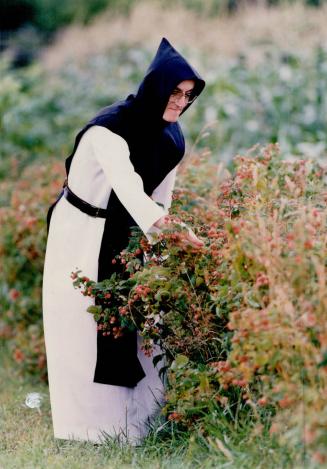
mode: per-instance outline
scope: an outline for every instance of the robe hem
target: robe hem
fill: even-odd
[[[137,385],[146,375],[144,373],[144,376],[138,380],[136,381],[126,381],[117,379],[116,381],[113,377],[113,379],[98,378],[94,378],[93,381],[95,383],[101,384],[118,386],[120,387],[135,388]]]

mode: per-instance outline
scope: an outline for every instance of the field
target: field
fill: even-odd
[[[182,8],[162,10],[152,2],[139,2],[127,17],[104,13],[84,27],[75,25],[59,32],[53,44],[43,50],[38,61],[27,68],[11,69],[9,57],[1,57],[0,100],[2,141],[0,167],[0,342],[1,346],[0,397],[0,468],[153,468],[315,468],[327,466],[327,288],[326,283],[327,117],[327,87],[326,8],[310,9],[297,3],[268,9],[261,6],[246,7],[235,14],[210,18]],[[166,35],[201,72],[207,82],[206,90],[181,121],[187,140],[187,154],[178,176],[172,213],[189,224],[206,243],[201,252],[183,251],[174,244],[179,228],[164,233],[165,243],[160,249],[161,260],[135,269],[135,250],[140,241],[138,232],[123,256],[134,280],[128,285],[132,295],[124,299],[134,317],[141,311],[148,311],[139,325],[151,349],[152,340],[161,340],[169,359],[167,402],[162,415],[141,447],[121,447],[113,440],[102,446],[53,440],[42,327],[41,286],[46,235],[44,214],[61,187],[64,175],[63,160],[69,154],[77,129],[100,108],[134,91],[162,35]],[[76,280],[92,293],[108,294],[115,285],[80,279]],[[37,391],[44,397],[39,410],[25,405],[26,394]],[[159,329],[150,321],[165,310]],[[123,42],[120,31],[126,30]]]

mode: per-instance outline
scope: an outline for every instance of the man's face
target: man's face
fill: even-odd
[[[184,80],[176,86],[171,95],[163,115],[163,119],[168,122],[176,122],[178,119],[180,114],[184,108],[189,102],[190,99],[192,99],[192,91],[194,87],[195,83],[193,80]]]

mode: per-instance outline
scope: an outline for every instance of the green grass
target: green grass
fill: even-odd
[[[192,435],[179,432],[172,427],[164,432],[153,431],[140,447],[120,446],[111,440],[100,446],[96,446],[91,443],[70,442],[53,438],[48,388],[45,384],[36,382],[18,375],[7,353],[2,353],[0,371],[0,469],[91,469],[104,468],[108,469],[141,468],[161,469],[180,468],[186,469],[201,468],[238,468],[243,469],[266,468],[295,468],[292,462],[294,456],[265,436],[250,437],[249,428],[239,426],[236,430],[222,418],[217,427],[211,429],[211,439],[205,438],[200,432]],[[39,392],[44,396],[40,411],[26,407],[25,398],[29,392]],[[223,446],[228,450],[227,455],[220,450],[218,439],[223,442]]]

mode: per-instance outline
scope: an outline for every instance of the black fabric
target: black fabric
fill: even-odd
[[[179,162],[184,155],[185,147],[183,134],[178,123],[165,122],[162,117],[172,91],[181,81],[188,80],[195,80],[194,94],[199,96],[205,84],[201,77],[171,45],[164,37],[156,54],[136,94],[129,95],[126,99],[104,108],[77,133],[72,154],[66,159],[65,165],[68,176],[74,154],[83,135],[93,125],[103,126],[124,138],[129,148],[131,161],[136,171],[142,178],[146,194],[151,195],[153,191]],[[99,383],[134,387],[145,375],[137,356],[137,336],[135,332],[130,333],[119,339],[114,339],[110,336],[104,336],[98,331],[97,346],[97,358],[94,381]],[[110,261],[127,246],[131,227],[137,224],[119,200],[115,192],[111,191],[107,207],[108,215],[105,224],[99,256],[98,281],[107,278],[114,272],[121,268],[118,263],[114,265]],[[48,211],[48,227],[50,220],[54,204]],[[190,106],[186,105],[183,112]]]
[[[92,205],[80,198],[67,186],[64,189],[64,196],[67,200],[69,202],[74,206],[84,213],[88,214],[90,216],[94,217],[107,218],[108,214],[106,209],[103,209]]]

